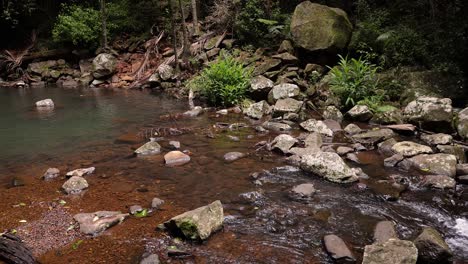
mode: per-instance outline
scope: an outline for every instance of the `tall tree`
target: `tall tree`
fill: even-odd
[[[192,11],[193,23],[196,35],[200,35],[200,29],[198,21],[198,15],[197,4],[197,0],[192,0]]]
[[[182,34],[183,38],[183,52],[182,56],[185,63],[186,61],[190,55],[190,44],[188,39],[188,35],[187,28],[185,22],[185,13],[184,8],[182,4],[182,0],[178,0],[181,17]]]
[[[168,0],[169,14],[171,21],[171,29],[172,31],[173,45],[176,71],[178,72],[180,71],[179,64],[177,46],[177,41],[176,26],[176,22],[174,14],[172,0]]]
[[[100,0],[101,17],[102,35],[102,48],[106,50],[108,49],[108,45],[107,26],[107,20],[106,5],[105,0]]]

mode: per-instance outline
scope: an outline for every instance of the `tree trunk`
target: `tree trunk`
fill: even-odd
[[[198,15],[197,4],[197,0],[192,0],[192,9],[193,23],[195,31],[195,33],[198,37],[200,34],[200,29],[198,21]]]
[[[0,235],[0,262],[5,261],[6,263],[19,264],[33,264],[37,263],[34,258],[30,250],[23,244],[19,238],[13,235],[9,234]]]
[[[175,61],[176,72],[180,72],[178,56],[177,51],[177,42],[176,27],[176,23],[174,14],[173,9],[172,0],[168,0],[169,9],[169,13],[171,20],[171,26],[173,42],[174,55]]]
[[[102,48],[107,51],[108,47],[107,26],[107,20],[106,7],[105,0],[100,0],[101,16],[102,35]]]
[[[186,61],[190,55],[190,44],[188,39],[188,35],[187,28],[185,22],[185,16],[183,7],[182,2],[181,0],[178,0],[179,4],[180,11],[181,15],[181,21],[183,40],[183,52],[182,56],[185,63]]]

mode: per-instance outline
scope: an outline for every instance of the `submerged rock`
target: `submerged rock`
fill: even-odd
[[[183,113],[183,116],[191,118],[194,117],[196,117],[203,113],[203,108],[199,106],[197,106],[192,109]]]
[[[152,208],[157,209],[158,209],[164,204],[164,200],[163,200],[159,198],[153,198],[151,205]]]
[[[224,158],[224,160],[228,162],[232,162],[240,159],[246,156],[244,153],[238,152],[228,152],[230,153],[226,153],[223,158]]]
[[[312,119],[307,120],[307,121],[300,123],[300,126],[304,129],[309,132],[315,132],[331,137],[333,136],[333,132],[323,121]]]
[[[418,262],[424,263],[439,264],[451,263],[452,253],[446,242],[438,231],[430,227],[426,227],[418,237],[414,240],[414,244],[415,244],[418,250],[418,256],[419,254]]]
[[[301,184],[294,187],[293,188],[290,193],[291,196],[295,199],[309,199],[316,191],[316,190],[313,184],[309,184],[308,183],[304,184]]]
[[[65,182],[62,186],[63,190],[68,194],[77,194],[86,189],[89,187],[88,182],[82,177],[76,176],[72,176],[70,179]]]
[[[152,141],[145,143],[145,144],[137,149],[134,153],[138,155],[153,155],[160,154],[161,152],[161,147],[158,142],[153,141]]]
[[[53,99],[46,99],[38,101],[35,103],[37,108],[47,108],[51,109],[55,106],[53,101],[51,100]]]
[[[350,40],[353,28],[352,24],[349,20],[347,15],[343,10],[305,1],[298,5],[294,12],[291,23],[291,33],[293,37],[294,44],[299,47],[308,51],[327,50],[334,51],[346,48]]]
[[[43,176],[43,179],[46,180],[50,180],[56,178],[60,176],[60,170],[56,168],[49,168],[45,173]]]
[[[286,134],[283,134],[276,137],[271,144],[272,149],[277,149],[281,151],[281,152],[285,154],[289,153],[289,151],[298,141],[298,140],[291,136]]]
[[[175,217],[164,223],[164,225],[168,230],[174,234],[183,235],[185,238],[195,240],[206,240],[212,233],[221,229],[224,218],[222,203],[218,200],[210,204],[182,214]]]
[[[397,235],[395,227],[395,223],[391,221],[381,221],[379,222],[378,222],[374,230],[374,234],[373,238],[375,243],[383,243],[389,240],[390,239],[398,239],[398,235]]]
[[[405,157],[410,157],[421,154],[428,154],[433,153],[432,149],[430,147],[413,142],[409,141],[402,141],[404,142],[399,142],[393,145],[392,150],[394,152],[402,155]]]
[[[311,155],[306,155],[302,157],[300,164],[301,169],[305,171],[313,173],[328,180],[332,182],[341,183],[349,183],[357,181],[358,177],[355,173],[341,158],[338,154],[330,152],[318,152]]]
[[[128,214],[122,214],[121,212],[107,211],[100,211],[92,213],[83,213],[77,214],[72,218],[79,223],[80,228],[80,232],[89,235],[96,235],[106,230],[111,227],[124,221]]]
[[[343,240],[339,237],[335,235],[327,235],[323,238],[325,246],[325,247],[331,258],[335,260],[335,262],[340,263],[355,263],[356,259]]]
[[[383,243],[378,243],[370,245],[365,246],[363,260],[362,264],[380,264],[384,263],[391,264],[416,264],[418,256],[418,250],[414,244],[410,241],[401,240],[397,239],[390,239]]]
[[[187,163],[191,160],[190,156],[180,151],[171,151],[164,156],[165,162],[167,166],[178,166],[183,165]]]
[[[66,176],[69,177],[77,176],[80,177],[94,173],[95,169],[95,167],[91,167],[87,168],[84,168],[78,169],[68,172],[67,172]]]

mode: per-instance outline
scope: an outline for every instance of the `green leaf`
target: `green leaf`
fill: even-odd
[[[72,248],[73,250],[77,250],[81,243],[82,245],[83,241],[84,240],[80,240],[76,241],[76,242],[72,244]]]
[[[143,210],[136,213],[135,212],[135,217],[141,218],[149,216],[148,215],[148,209],[143,209]]]

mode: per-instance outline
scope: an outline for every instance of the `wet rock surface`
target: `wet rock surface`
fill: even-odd
[[[449,247],[439,232],[433,228],[427,226],[418,237],[414,240],[414,244],[415,244],[418,250],[418,262],[420,261],[426,263],[452,263],[452,253]]]
[[[409,241],[395,239],[391,239],[383,243],[379,243],[371,245],[366,246],[364,251],[363,264],[378,264],[382,263],[403,264],[416,264],[418,256],[418,251],[416,247],[413,242]]]
[[[381,221],[376,224],[374,231],[374,236],[373,236],[375,244],[376,243],[383,243],[389,240],[390,239],[398,239],[398,237],[395,226],[395,223],[391,221]]]
[[[300,165],[303,170],[313,173],[330,181],[338,183],[348,183],[356,181],[358,179],[354,171],[349,167],[344,162],[338,154],[329,152],[321,152],[311,155],[307,155],[302,157]]]
[[[89,235],[96,235],[106,230],[111,227],[124,221],[128,214],[123,214],[119,212],[107,211],[99,211],[94,213],[83,213],[77,214],[72,218],[78,222],[80,232]]]
[[[134,153],[137,155],[153,155],[160,154],[161,152],[161,147],[158,142],[151,141],[146,143],[145,144],[137,149]]]
[[[65,182],[62,186],[62,189],[68,194],[77,194],[88,188],[89,186],[88,182],[83,178],[78,176],[73,176]]]
[[[191,160],[190,156],[180,151],[172,151],[164,155],[164,159],[167,166],[181,166],[185,164],[190,162]]]
[[[340,263],[355,263],[356,259],[343,240],[339,237],[335,235],[328,235],[323,238],[326,250],[330,254],[331,258],[335,260],[335,262]]]

